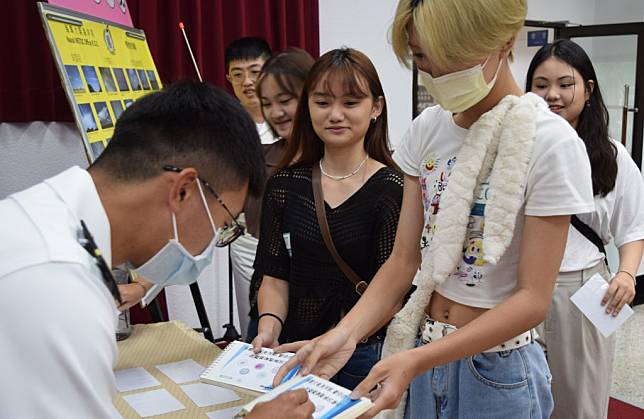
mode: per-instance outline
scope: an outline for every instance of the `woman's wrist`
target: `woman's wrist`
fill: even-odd
[[[284,324],[283,320],[277,315],[273,313],[268,312],[264,312],[259,315],[258,324],[258,333],[266,332],[271,333],[272,336],[278,336],[281,332],[283,330]]]
[[[637,283],[635,275],[628,271],[628,270],[621,269],[616,272],[615,276],[622,275],[629,278],[631,281],[632,279],[634,286]]]

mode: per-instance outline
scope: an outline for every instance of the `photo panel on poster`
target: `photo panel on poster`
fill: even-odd
[[[154,90],[159,90],[159,85],[155,75],[154,71],[150,70],[147,70],[148,79],[149,79],[151,87]]]
[[[120,100],[115,100],[110,102],[115,119],[118,120],[123,112],[124,108]]]
[[[90,92],[100,92],[102,91],[101,87],[95,67],[87,65],[83,65],[82,70]]]
[[[129,88],[124,71],[120,68],[113,68],[114,74],[120,91],[129,91]]]
[[[103,142],[101,141],[91,142],[90,144],[94,158],[95,159],[103,152],[105,148]]]
[[[89,103],[85,103],[83,104],[79,104],[78,106],[81,116],[82,125],[87,133],[97,131],[98,127],[92,111],[91,107]]]
[[[141,90],[141,86],[136,70],[132,69],[126,69],[129,81],[133,91]]]
[[[85,87],[82,80],[78,66],[74,65],[65,65],[65,69],[73,90],[76,93],[85,93],[86,91]]]
[[[107,92],[116,92],[117,90],[115,82],[111,72],[110,68],[106,67],[101,67],[100,66],[99,71],[103,80],[103,83]]]
[[[143,89],[146,90],[150,90],[150,85],[147,78],[146,73],[144,70],[140,69],[136,71],[138,72],[139,78],[142,84]]]
[[[105,102],[95,102],[94,105],[97,116],[102,129],[110,128],[114,125],[107,106]]]

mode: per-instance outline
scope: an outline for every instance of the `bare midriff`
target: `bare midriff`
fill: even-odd
[[[435,291],[432,296],[430,302],[426,308],[425,311],[432,319],[438,321],[452,325],[458,328],[462,327],[476,318],[488,310],[488,309],[464,305],[456,302],[446,297]]]

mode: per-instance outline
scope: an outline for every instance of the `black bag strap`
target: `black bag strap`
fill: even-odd
[[[576,215],[571,215],[571,223],[573,227],[579,231],[582,235],[596,246],[601,253],[606,257],[607,254],[602,240],[593,229],[579,219]]]

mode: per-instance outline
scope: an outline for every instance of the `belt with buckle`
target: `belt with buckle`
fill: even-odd
[[[423,343],[426,344],[435,341],[456,331],[457,327],[431,319],[429,316],[425,315],[424,323],[421,326],[420,333],[420,337]],[[481,352],[501,352],[519,348],[528,344],[535,340],[538,336],[534,330],[529,330],[501,344]]]

